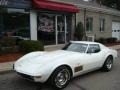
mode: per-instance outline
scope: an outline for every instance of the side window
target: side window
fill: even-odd
[[[86,31],[90,31],[89,32],[93,30],[93,17],[87,17],[86,20]]]
[[[100,48],[98,44],[90,44],[88,48],[87,53],[96,53],[100,52]]]
[[[105,31],[105,18],[104,17],[100,17],[100,29],[101,33],[103,31]]]

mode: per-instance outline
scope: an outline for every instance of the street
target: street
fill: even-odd
[[[120,90],[120,59],[119,61],[120,57],[120,52],[119,50],[118,55],[119,57],[114,61],[114,65],[112,70],[109,72],[104,72],[100,70],[97,70],[75,78],[72,80],[71,81],[69,85],[64,89],[62,90]],[[14,72],[8,72],[4,73],[0,73],[0,90],[53,90],[53,88],[45,84],[43,84],[31,82],[22,78]]]

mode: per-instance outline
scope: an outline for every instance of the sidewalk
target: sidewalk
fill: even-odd
[[[117,45],[113,46],[109,47],[109,48],[119,50],[120,49],[120,45]]]
[[[13,69],[13,63],[15,62],[8,62],[4,63],[0,63],[0,73],[3,72],[12,71]]]
[[[0,63],[0,73],[4,72],[8,72],[13,70],[13,63],[15,62],[8,62],[4,63]],[[110,48],[118,50],[120,49],[120,45],[118,45],[109,47]]]

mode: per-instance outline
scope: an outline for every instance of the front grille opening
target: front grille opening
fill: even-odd
[[[20,73],[17,72],[17,74],[21,76],[26,79],[31,80],[33,81],[34,79],[32,76]]]

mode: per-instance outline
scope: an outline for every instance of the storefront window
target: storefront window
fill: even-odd
[[[55,16],[51,14],[47,15],[49,14],[41,14],[43,15],[39,14],[38,17],[38,40],[40,40],[44,42],[44,44],[48,45],[55,44]]]
[[[18,38],[24,40],[29,40],[30,38],[30,26],[29,13],[28,13],[23,10],[11,9],[7,9],[7,11],[0,12],[0,38],[4,37],[4,35],[8,35],[13,38]]]
[[[39,40],[43,41],[45,45],[49,45],[62,44],[66,44],[64,43],[70,40],[70,36],[71,28],[70,29],[71,25],[71,16],[67,16],[60,14],[61,15],[53,14],[39,13],[38,16],[38,40]]]

